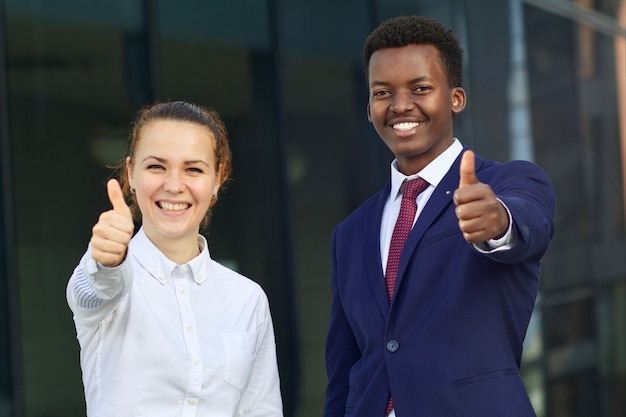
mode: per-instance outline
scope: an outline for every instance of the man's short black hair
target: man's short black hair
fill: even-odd
[[[438,21],[432,18],[421,16],[400,16],[385,20],[367,37],[363,50],[363,60],[366,79],[369,83],[369,65],[372,54],[381,49],[402,47],[413,44],[429,44],[435,46],[439,52],[441,61],[451,87],[462,87],[462,79],[463,51],[455,34]]]

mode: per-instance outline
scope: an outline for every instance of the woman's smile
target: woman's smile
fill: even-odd
[[[197,239],[201,223],[210,207],[212,199],[219,189],[214,150],[215,142],[213,134],[203,126],[189,122],[166,120],[157,120],[146,124],[142,130],[141,137],[136,150],[136,162],[129,161],[129,175],[142,216],[142,223],[148,237],[153,241],[184,238]]]

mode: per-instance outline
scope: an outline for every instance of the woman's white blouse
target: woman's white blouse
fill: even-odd
[[[67,301],[73,312],[81,352],[80,356],[88,417],[171,417],[282,416],[282,409],[273,325],[266,295],[258,284],[212,260],[205,239],[199,235],[200,255],[184,265],[178,265],[168,259],[157,249],[140,229],[130,243],[127,258],[120,266],[113,268],[100,267],[92,258],[89,248],[70,278],[67,289]]]

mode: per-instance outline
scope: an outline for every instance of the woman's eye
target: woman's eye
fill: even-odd
[[[157,170],[164,169],[163,166],[157,164],[154,164],[147,166],[147,169],[150,170]]]
[[[201,173],[204,171],[200,168],[196,167],[191,167],[188,169],[190,172]]]

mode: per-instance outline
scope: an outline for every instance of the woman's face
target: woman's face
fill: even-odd
[[[141,129],[135,151],[134,160],[127,159],[130,186],[134,189],[136,198],[142,217],[142,223],[147,236],[156,244],[170,240],[178,240],[188,238],[196,239],[201,223],[211,204],[211,200],[218,190],[220,183],[217,172],[214,134],[206,127],[190,122],[167,120],[156,120],[148,123]]]

